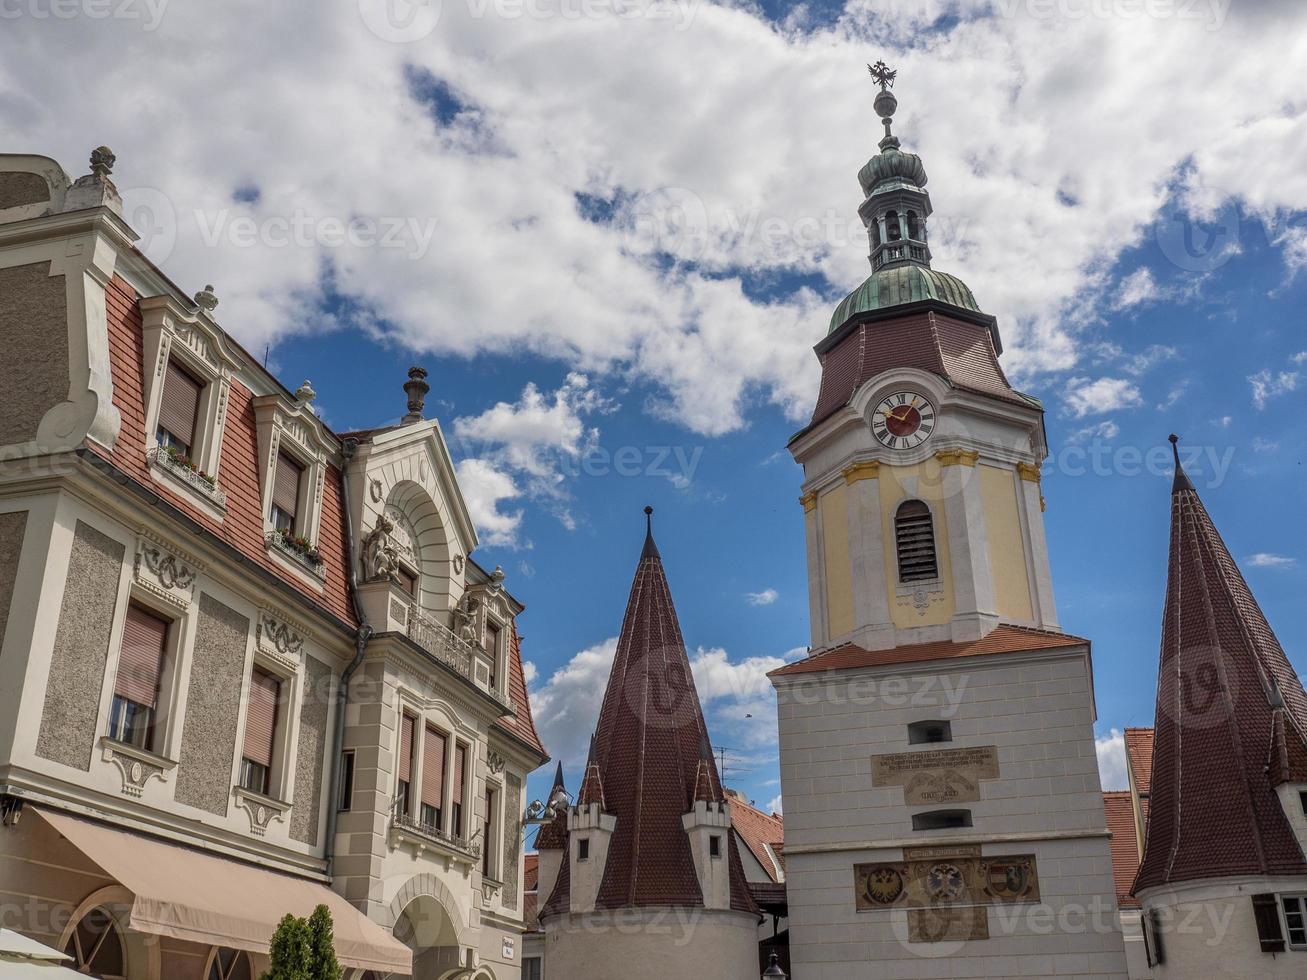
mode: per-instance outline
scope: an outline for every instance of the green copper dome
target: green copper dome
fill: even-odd
[[[926,300],[934,300],[977,313],[982,312],[968,286],[956,277],[918,265],[900,265],[876,271],[841,302],[832,316],[829,332],[833,332],[852,317],[858,314]]]
[[[858,177],[864,196],[870,196],[877,186],[892,181],[901,181],[918,188],[924,187],[928,180],[922,159],[916,154],[902,152],[896,146],[891,146],[881,153],[871,158],[859,172]]]

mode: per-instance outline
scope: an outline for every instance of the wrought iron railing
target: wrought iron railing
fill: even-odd
[[[445,831],[437,826],[421,822],[400,811],[399,807],[395,806],[392,811],[392,825],[396,828],[421,837],[461,853],[474,860],[480,858],[481,846],[479,842],[470,841],[466,838]]]
[[[152,447],[147,453],[147,462],[168,472],[199,492],[219,507],[225,508],[226,502],[225,494],[212,478],[201,474],[185,462],[178,459],[165,447]]]
[[[479,651],[477,647],[458,636],[449,628],[419,612],[415,603],[410,603],[408,611],[407,636],[425,651],[452,669],[477,687],[476,666]],[[488,686],[489,693],[507,707],[510,703],[506,695]]]

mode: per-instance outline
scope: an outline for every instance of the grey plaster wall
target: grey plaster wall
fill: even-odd
[[[0,210],[48,201],[50,200],[49,186],[38,173],[12,172],[0,173]]]
[[[503,848],[502,846],[503,903],[507,908],[516,910],[518,906],[518,877],[519,861],[521,850],[519,837],[522,806],[522,782],[516,774],[506,773],[505,778],[504,825]]]
[[[89,772],[96,732],[95,728],[107,662],[109,642],[125,546],[80,520],[76,526],[47,683],[36,751],[38,756]]]
[[[4,355],[0,362],[0,435],[0,447],[35,439],[38,423],[48,410],[66,399],[69,389],[68,328],[64,276],[49,276],[50,262],[44,262],[0,269],[0,336],[5,338]]]
[[[324,778],[324,753],[326,749],[328,712],[332,689],[330,668],[311,657],[305,657],[304,695],[301,708],[296,760],[295,799],[290,818],[290,836],[295,840],[312,845],[317,845],[319,834],[319,817]]]
[[[22,511],[0,515],[0,645],[2,645],[11,604],[17,569],[25,534],[27,511]]]
[[[238,720],[250,623],[249,619],[205,593],[201,593],[184,726],[177,772],[176,800],[218,815],[225,815],[231,798],[232,767],[235,756]]]

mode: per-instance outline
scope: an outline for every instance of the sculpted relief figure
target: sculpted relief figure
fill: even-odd
[[[383,514],[378,516],[376,526],[364,539],[363,560],[364,581],[377,581],[394,577],[398,570],[398,552],[389,535],[395,525]]]

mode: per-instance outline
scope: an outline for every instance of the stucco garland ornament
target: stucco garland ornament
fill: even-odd
[[[382,513],[378,518],[373,530],[365,537],[363,556],[365,581],[369,582],[394,578],[399,570],[398,551],[389,535],[394,529],[394,524]]]
[[[383,497],[383,486],[379,479],[373,478],[370,482],[370,495],[374,503],[380,503]]]
[[[456,574],[462,574],[464,569],[465,559],[462,554],[456,554],[453,558],[453,566]]]
[[[188,589],[195,582],[196,572],[179,561],[173,556],[162,552],[158,549],[149,549],[144,552],[144,560],[147,566],[156,576],[163,587],[167,589],[179,588]]]

